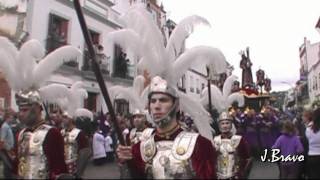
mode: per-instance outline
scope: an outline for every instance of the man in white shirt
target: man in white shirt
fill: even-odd
[[[93,139],[93,144],[92,142],[93,150],[93,158],[94,164],[98,166],[103,165],[106,161],[105,141],[105,137],[102,135],[102,131],[99,130],[99,127],[95,133],[94,132]]]
[[[108,162],[113,162],[114,160],[114,151],[112,147],[113,141],[111,137],[111,133],[109,131],[107,135],[105,138],[105,145],[106,157],[107,155],[106,160]]]

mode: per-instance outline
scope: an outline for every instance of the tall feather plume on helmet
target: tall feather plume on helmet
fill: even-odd
[[[123,22],[125,29],[113,32],[108,34],[108,39],[115,44],[119,45],[125,52],[134,52],[138,60],[138,68],[140,71],[146,70],[152,78],[156,76],[160,76],[167,81],[170,86],[175,87],[180,78],[186,73],[189,68],[196,64],[213,64],[219,74],[220,73],[225,72],[227,68],[226,60],[222,52],[218,49],[206,46],[197,46],[183,52],[181,50],[185,41],[193,31],[195,26],[199,24],[209,25],[207,20],[199,16],[190,16],[181,21],[176,27],[169,39],[166,47],[165,45],[160,31],[146,10],[140,7],[133,7],[121,18]],[[212,139],[212,131],[209,123],[211,119],[208,112],[203,108],[200,102],[189,97],[179,92],[181,109],[192,115],[195,120],[195,123],[201,135],[209,139]],[[145,105],[148,89],[148,87],[143,90],[142,97]],[[193,108],[190,108],[190,102],[193,102]]]
[[[230,75],[226,80],[223,86],[222,92],[216,85],[212,84],[210,88],[211,88],[211,101],[213,105],[217,110],[220,114],[221,113],[225,111],[228,111],[228,109],[234,102],[238,102],[238,106],[242,107],[243,105],[244,107],[244,98],[243,94],[237,92],[235,93],[231,93],[232,91],[233,82],[237,80],[237,77],[234,75]],[[203,106],[207,106],[209,103],[208,90],[207,86],[206,88],[204,88],[201,94],[201,102]]]
[[[45,56],[45,50],[39,41],[33,39],[28,41],[23,44],[19,50],[5,37],[0,36],[0,69],[4,74],[10,86],[13,90],[17,92],[22,91],[38,91],[45,81],[49,78],[52,73],[60,67],[63,63],[71,61],[77,60],[81,54],[80,50],[69,45],[61,47],[57,49]]]
[[[112,101],[116,99],[127,99],[125,100],[129,101],[130,107],[130,111],[133,112],[136,110],[143,111],[145,108],[145,104],[144,106],[142,98],[140,95],[143,89],[144,84],[144,80],[145,80],[143,76],[139,75],[134,78],[133,85],[132,87],[114,86],[110,88],[110,96],[112,100]]]
[[[55,104],[59,105],[60,108],[69,116],[74,118],[82,116],[87,117],[93,120],[93,116],[92,112],[84,108],[82,108],[82,103],[88,96],[87,92],[84,88],[84,83],[80,81],[76,81],[69,89],[67,86],[60,84],[51,84],[47,86],[40,88],[40,93],[43,98],[44,101]]]

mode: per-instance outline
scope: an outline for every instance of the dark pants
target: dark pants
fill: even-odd
[[[307,175],[308,179],[320,179],[320,168],[319,170],[320,164],[320,155],[316,155],[318,156],[308,156],[307,167]]]
[[[12,164],[11,160],[8,155],[5,151],[0,151],[0,158],[3,163],[3,172],[4,178],[9,178],[7,179],[13,178],[13,174],[11,173],[12,171]]]
[[[101,158],[95,159],[93,161],[94,165],[99,166],[104,165],[106,162],[106,157]]]
[[[293,164],[289,163],[291,164],[280,164],[280,179],[298,179],[299,177],[299,164],[297,163],[291,163]]]
[[[114,152],[106,152],[107,156],[106,158],[106,162],[109,162],[107,163],[112,162],[114,161]]]

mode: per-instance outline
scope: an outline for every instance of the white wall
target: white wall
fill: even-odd
[[[312,102],[317,98],[315,97],[320,97],[320,43],[318,42],[319,43],[310,44],[310,41],[306,41],[306,54],[308,73],[308,83],[310,102]]]
[[[33,16],[30,19],[28,28],[27,30],[30,34],[30,38],[38,39],[41,43],[45,46],[48,33],[49,17],[50,13],[57,15],[68,20],[69,21],[67,41],[71,46],[78,47],[82,51],[84,47],[84,39],[82,33],[75,10],[57,1],[51,0],[45,0],[47,1],[39,0],[33,0],[33,5],[29,13]],[[89,29],[100,33],[100,43],[105,47],[107,46],[106,35],[110,32],[115,30],[115,28],[109,26],[89,16],[85,16],[87,24]],[[83,65],[82,56],[79,60],[79,68]],[[107,53],[105,49],[105,55]]]
[[[203,77],[191,71],[187,71],[186,76],[186,94],[194,98],[195,98],[199,99],[202,91],[202,85],[203,83],[206,88],[207,86],[207,80]],[[198,94],[197,92],[197,88],[198,88],[200,92]],[[192,93],[191,90],[191,86],[194,90]],[[199,83],[197,84],[197,79]],[[194,80],[191,80],[192,79]]]

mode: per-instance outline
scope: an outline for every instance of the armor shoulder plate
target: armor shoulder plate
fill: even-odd
[[[80,129],[76,128],[74,128],[70,133],[70,135],[71,139],[75,140],[81,131]]]
[[[213,144],[216,150],[218,150],[222,142],[221,141],[221,135],[217,135],[219,136],[215,136],[213,142]]]
[[[137,129],[135,128],[133,128],[130,132],[129,137],[131,141],[134,137],[135,137]]]
[[[26,128],[22,129],[19,133],[18,138],[19,143],[22,139],[24,131],[25,133]]]
[[[142,133],[141,137],[141,141],[144,140],[149,139],[152,135],[154,131],[154,129],[152,128],[146,128]]]
[[[196,142],[197,139],[199,135],[198,133],[187,132],[183,131],[175,138],[172,150],[172,154],[175,159],[182,160],[186,160],[190,158],[193,152]]]
[[[146,139],[142,139],[141,141],[140,148],[141,155],[144,162],[148,162],[152,160],[156,153],[156,145],[154,139],[154,135],[150,136],[150,137]]]
[[[232,144],[234,148],[238,148],[237,147],[239,144],[241,140],[242,136],[237,135],[233,135],[231,139]]]

